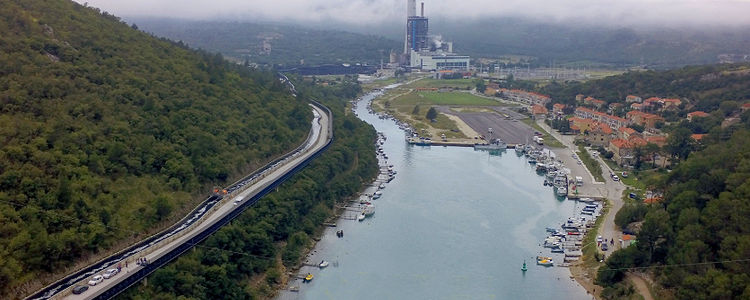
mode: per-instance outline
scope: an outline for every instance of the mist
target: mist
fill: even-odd
[[[620,27],[733,27],[750,25],[750,0],[556,0],[476,0],[468,2],[464,0],[425,0],[425,14],[431,18],[448,22],[456,22],[506,17],[519,18],[548,23],[562,23],[570,25]],[[360,27],[383,26],[401,21],[405,16],[406,0],[292,0],[280,1],[254,0],[101,0],[75,0],[119,16],[173,18],[197,20],[226,20],[252,22],[266,22],[301,23],[319,27],[328,25]]]

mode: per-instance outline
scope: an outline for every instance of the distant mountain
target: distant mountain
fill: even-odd
[[[685,28],[673,29],[662,27],[654,27],[650,29],[636,29],[623,27],[595,26],[579,24],[551,23],[544,23],[512,18],[499,18],[475,21],[457,22],[446,20],[430,20],[431,31],[436,34],[440,33],[449,40],[453,40],[457,51],[480,57],[494,57],[504,54],[526,55],[538,58],[537,63],[544,66],[554,61],[558,63],[583,62],[596,62],[623,66],[644,64],[651,68],[669,68],[686,65],[714,63],[737,60],[750,60],[750,28]]]
[[[372,65],[379,64],[382,60],[387,64],[391,50],[399,51],[404,46],[399,42],[379,36],[354,33],[337,30],[319,30],[290,25],[274,25],[239,22],[226,22],[192,21],[169,19],[137,18],[129,18],[128,21],[136,24],[142,30],[174,40],[179,40],[193,47],[219,52],[228,57],[241,61],[246,61],[263,65],[296,65],[302,63],[309,65],[340,63],[366,63]]]
[[[0,5],[0,161],[0,299],[20,298],[54,279],[54,275],[76,268],[76,263],[128,244],[169,223],[204,197],[213,185],[223,185],[301,143],[307,135],[312,114],[306,102],[291,96],[272,73],[253,71],[224,61],[221,56],[197,51],[134,29],[112,15],[65,0],[9,0]]]

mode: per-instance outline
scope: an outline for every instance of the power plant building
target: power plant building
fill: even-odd
[[[412,52],[410,66],[425,71],[455,70],[459,71],[467,70],[469,69],[470,57],[465,55],[457,55],[452,53],[446,52],[419,51],[417,52]]]
[[[413,69],[420,69],[424,71],[457,70],[463,71],[469,69],[470,57],[463,55],[457,55],[453,53],[453,44],[449,42],[443,42],[440,37],[431,37],[429,34],[429,23],[428,18],[424,16],[424,3],[421,3],[421,13],[417,16],[416,9],[416,0],[407,0],[407,20],[404,47],[404,55],[408,57],[408,61],[404,61]]]

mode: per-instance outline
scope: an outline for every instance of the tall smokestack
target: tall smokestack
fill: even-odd
[[[424,2],[421,2],[421,17],[424,17]]]
[[[416,0],[407,0],[407,17],[412,17],[417,16],[416,13]]]

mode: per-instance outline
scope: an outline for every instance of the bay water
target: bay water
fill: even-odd
[[[359,102],[355,112],[387,137],[384,149],[398,174],[386,187],[381,198],[374,201],[376,213],[364,221],[340,220],[337,228],[328,229],[315,249],[315,258],[328,260],[332,265],[324,269],[305,267],[316,276],[312,282],[301,284],[299,293],[283,292],[280,298],[323,299],[591,299],[584,289],[571,279],[567,268],[537,266],[535,259],[537,255],[552,256],[556,262],[562,262],[562,255],[552,255],[540,245],[546,235],[545,227],[557,227],[574,213],[574,201],[556,199],[552,189],[543,185],[544,178],[536,174],[533,166],[510,149],[498,155],[466,148],[434,146],[428,147],[408,145],[404,140],[405,133],[391,120],[381,119],[367,112],[367,103],[379,93],[365,95]],[[344,230],[344,238],[336,238],[336,230]],[[529,269],[526,273],[520,270],[525,259]]]

